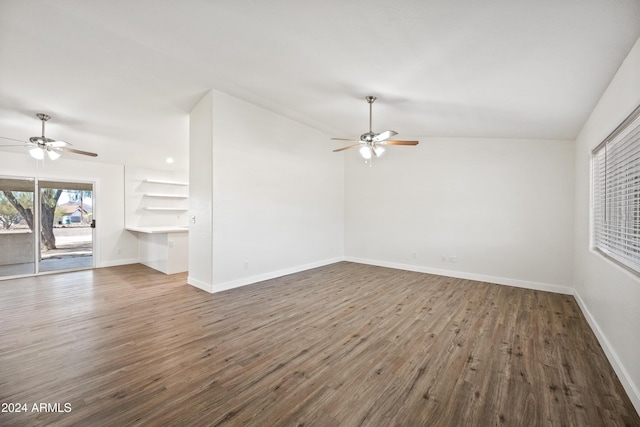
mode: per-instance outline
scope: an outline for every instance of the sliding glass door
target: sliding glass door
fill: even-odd
[[[40,205],[40,261],[39,272],[93,267],[93,185],[89,183],[79,183],[52,181],[38,181]]]
[[[94,196],[92,183],[85,183],[28,179],[0,178],[0,266],[0,277],[36,274],[43,272],[89,268],[93,266],[94,219],[93,214]]]
[[[36,273],[36,233],[34,233],[34,226],[37,220],[37,213],[34,209],[35,199],[35,179],[4,178],[0,177],[0,276],[11,276],[32,274]]]

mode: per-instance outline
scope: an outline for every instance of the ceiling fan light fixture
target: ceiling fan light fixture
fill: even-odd
[[[50,160],[55,160],[61,157],[61,156],[58,152],[51,150],[47,150],[47,154]]]
[[[368,160],[372,158],[372,148],[366,145],[364,146],[362,146],[359,151],[362,157],[366,160]]]
[[[385,148],[380,146],[374,146],[373,149],[374,154],[378,157],[382,156],[384,154],[385,150]]]
[[[34,158],[38,160],[43,160],[44,158],[44,150],[40,147],[35,147],[29,150],[29,154]]]

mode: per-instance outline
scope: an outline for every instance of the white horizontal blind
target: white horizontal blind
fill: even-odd
[[[629,268],[640,273],[640,106],[604,141],[593,152],[593,240],[595,248]]]

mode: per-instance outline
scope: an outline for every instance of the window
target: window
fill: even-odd
[[[640,106],[617,128],[597,147],[593,150],[593,181],[592,185],[593,197],[593,244],[598,251],[640,274]]]

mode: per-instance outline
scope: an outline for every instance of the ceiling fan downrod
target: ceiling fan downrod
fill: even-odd
[[[377,98],[374,96],[366,96],[366,99],[369,104],[369,132],[362,135],[361,136],[361,140],[368,142],[366,143],[371,143],[376,135],[373,133],[372,128],[372,105],[375,101]]]
[[[45,139],[45,123],[51,118],[49,115],[42,113],[37,113],[37,117],[42,121],[42,138]]]

